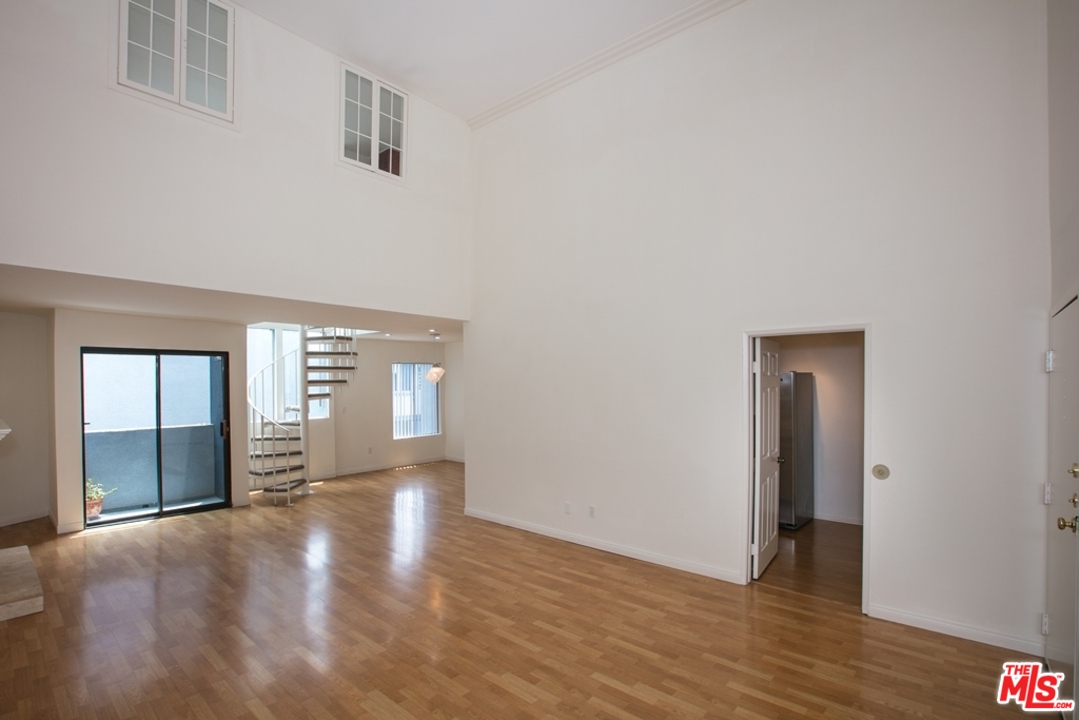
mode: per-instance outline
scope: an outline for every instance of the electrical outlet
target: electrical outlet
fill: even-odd
[[[368,448],[368,452],[369,456],[371,453],[372,455],[373,449],[370,445]]]
[[[570,503],[565,501],[564,506],[564,513],[566,514],[570,514],[571,510]]]
[[[595,518],[595,513],[596,509],[594,505],[590,505],[589,508],[589,517],[591,518]]]

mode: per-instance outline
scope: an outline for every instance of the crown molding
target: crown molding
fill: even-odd
[[[635,34],[506,99],[469,119],[468,123],[471,128],[475,129],[513,112],[535,101],[689,28],[736,6],[746,0],[702,0],[697,3],[654,24]]]

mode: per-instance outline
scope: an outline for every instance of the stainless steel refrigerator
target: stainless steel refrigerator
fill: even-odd
[[[784,528],[797,529],[814,517],[814,377],[812,373],[802,372],[780,373],[780,459],[779,524]]]

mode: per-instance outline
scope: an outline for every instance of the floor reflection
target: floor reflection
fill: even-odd
[[[425,495],[422,487],[406,486],[397,489],[394,499],[392,547],[392,565],[395,570],[411,570],[424,556],[426,542],[425,507]]]
[[[306,638],[305,647],[310,656],[324,663],[332,662],[326,638],[333,634],[326,606],[329,591],[329,576],[331,572],[329,538],[323,529],[313,529],[306,538],[305,559],[307,571],[300,585],[304,599],[303,619]]]

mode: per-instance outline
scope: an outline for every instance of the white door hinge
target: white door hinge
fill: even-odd
[[[754,360],[752,364],[752,372],[755,374],[759,374],[760,370],[760,364],[758,360]]]
[[[1051,504],[1051,488],[1052,486],[1050,482],[1046,482],[1044,485],[1044,493],[1043,502],[1046,506]]]
[[[1054,371],[1054,350],[1046,350],[1045,357],[1045,372],[1049,373]]]
[[[1049,636],[1049,627],[1050,619],[1048,613],[1043,613],[1042,617],[1041,634],[1045,636]]]

